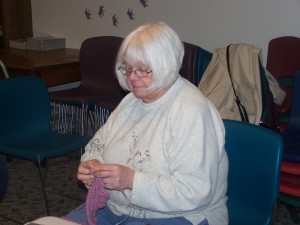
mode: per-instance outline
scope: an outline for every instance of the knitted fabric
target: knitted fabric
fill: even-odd
[[[87,218],[89,225],[97,225],[97,221],[96,216],[97,210],[104,207],[109,197],[109,193],[105,190],[105,186],[103,181],[101,177],[97,178],[96,178],[89,189],[86,200],[86,204],[85,205]]]

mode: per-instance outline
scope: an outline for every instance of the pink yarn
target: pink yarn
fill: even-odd
[[[97,225],[97,221],[96,216],[97,210],[104,207],[109,197],[109,193],[105,190],[105,186],[103,180],[99,177],[94,180],[94,181],[89,189],[86,200],[86,205],[85,203],[87,219],[89,224],[90,225]]]

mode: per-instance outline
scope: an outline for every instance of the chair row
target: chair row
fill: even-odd
[[[226,131],[226,148],[229,159],[230,167],[229,173],[228,200],[229,213],[231,220],[230,224],[246,224],[240,221],[248,221],[248,224],[268,224],[272,219],[273,206],[278,198],[279,180],[279,175],[281,162],[282,146],[282,139],[279,134],[265,128],[237,121],[232,121],[224,120]],[[23,77],[21,78],[11,78],[0,81],[0,93],[2,108],[1,112],[0,147],[1,153],[23,158],[34,161],[38,163],[43,192],[45,200],[47,214],[50,214],[48,205],[45,178],[43,175],[41,163],[44,159],[72,152],[85,146],[90,138],[84,136],[64,134],[59,134],[52,131],[49,124],[50,118],[50,104],[45,83],[40,78],[30,77]],[[292,155],[296,153],[295,149],[291,149],[289,155],[283,157],[283,160],[298,159]],[[300,71],[296,78],[295,85],[300,85]],[[259,211],[263,209],[265,213],[263,217],[253,216],[251,215],[262,215]],[[259,223],[251,221],[258,218],[262,219]],[[284,201],[285,195],[281,195],[279,200]],[[288,178],[281,182],[289,183]],[[300,89],[293,89],[298,90],[297,95],[299,97]],[[283,185],[279,189],[284,192]],[[257,204],[258,197],[261,202]],[[286,133],[290,129],[287,126]],[[294,146],[300,146],[298,142]],[[255,211],[249,213],[250,209]],[[285,173],[289,170],[285,168]],[[299,192],[299,188],[294,190]],[[269,166],[265,166],[267,162]]]
[[[115,61],[118,50],[123,40],[121,37],[109,36],[100,36],[86,39],[81,45],[79,58],[80,62],[81,83],[78,87],[66,90],[51,92],[49,93],[50,99],[53,105],[53,128],[57,131],[63,133],[70,133],[75,132],[82,135],[87,134],[92,135],[106,120],[112,109],[113,110],[126,94],[123,89],[119,86],[118,82],[114,74]],[[185,53],[180,74],[196,85],[200,82],[201,77],[212,57],[211,53],[195,45],[188,43],[184,43]]]
[[[263,101],[263,106],[264,108],[262,117],[268,117],[272,116],[275,124],[279,126],[279,132],[283,132],[289,119],[291,109],[294,79],[296,72],[300,70],[300,37],[285,36],[276,38],[269,41],[266,68],[274,77],[278,82],[281,88],[287,94],[281,105],[267,103],[273,100],[273,96],[271,95],[267,96]],[[212,54],[209,52],[196,46],[185,43],[186,56],[183,62],[183,69],[179,72],[197,86],[205,70],[211,59]],[[99,102],[96,109],[102,109],[102,114],[107,115],[107,112],[113,109],[119,101],[115,100],[113,104],[108,101],[106,99],[105,101]],[[267,92],[269,82],[262,79],[263,84],[262,87],[262,92]],[[198,58],[196,53],[194,52],[199,50],[200,54]],[[274,115],[270,115],[273,111]]]
[[[228,120],[224,120],[224,124],[226,133],[226,150],[229,162],[228,189],[227,193],[228,199],[229,225],[268,225],[275,224],[276,216],[276,204],[279,194],[279,187],[280,171],[282,151],[282,140],[279,134],[268,129],[258,126],[239,121]],[[33,221],[33,223],[50,224],[58,223],[61,224],[75,224],[62,218],[52,217],[43,217]],[[266,167],[266,161],[268,164]]]
[[[114,73],[115,61],[118,50],[123,40],[121,37],[109,36],[100,36],[86,39],[82,44],[80,50],[80,64],[81,82],[79,87],[66,90],[51,92],[49,93],[51,101],[53,105],[53,126],[56,131],[63,133],[70,133],[75,132],[84,135],[86,134],[91,135],[106,121],[107,117],[122,99],[126,94],[119,85]],[[185,53],[180,74],[198,87],[200,80],[211,60],[213,55],[212,53],[196,45],[184,42]],[[264,69],[260,64],[260,70],[262,95],[262,106],[263,110],[262,115],[263,121],[269,123],[268,119],[272,117],[272,120],[275,121],[276,117],[273,114],[273,106],[272,97],[269,93],[269,87],[264,73]],[[272,122],[274,127],[276,122]]]
[[[75,131],[81,134],[92,134],[100,127],[104,124],[110,114],[116,107],[125,95],[124,91],[120,88],[114,74],[114,63],[118,49],[123,39],[118,37],[107,36],[105,37],[96,37],[85,40],[82,45],[80,51],[80,67],[82,79],[80,86],[74,89],[50,93],[50,98],[54,105],[54,112],[57,112],[56,127],[62,129],[59,131],[67,133]],[[300,149],[296,146],[300,146],[300,126],[299,122],[300,114],[298,107],[300,87],[300,71],[294,76],[300,68],[300,38],[292,37],[281,37],[270,40],[267,62],[267,70],[278,80],[281,87],[286,92],[287,96],[282,106],[276,105],[276,114],[279,114],[281,129],[281,135],[284,141],[283,164],[281,175],[280,194],[279,200],[287,205],[291,209],[295,209],[292,207],[300,207],[300,171]],[[184,43],[185,50],[185,54],[180,74],[189,80],[197,86],[203,74],[212,58],[212,54],[198,46],[188,43]],[[295,222],[299,220],[293,210],[290,210]],[[263,87],[266,88],[265,82]],[[270,110],[265,112],[270,113]],[[263,101],[270,101],[266,99]]]

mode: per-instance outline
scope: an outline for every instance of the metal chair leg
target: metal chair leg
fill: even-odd
[[[51,215],[50,214],[48,202],[47,195],[46,183],[46,179],[43,178],[42,169],[42,162],[40,161],[38,161],[39,172],[42,185],[43,192],[45,204],[47,216]]]

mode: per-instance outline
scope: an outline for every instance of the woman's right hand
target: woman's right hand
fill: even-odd
[[[89,188],[93,182],[95,178],[95,177],[91,170],[93,167],[98,165],[101,164],[98,160],[93,159],[93,160],[82,161],[79,165],[77,175],[77,179],[83,182],[87,188]]]

